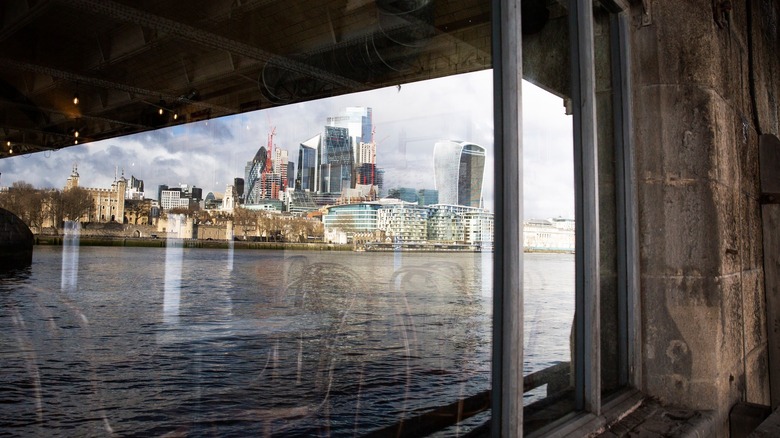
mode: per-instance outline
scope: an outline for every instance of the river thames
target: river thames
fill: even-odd
[[[162,248],[36,247],[32,267],[0,276],[0,364],[2,368],[0,430],[13,436],[153,436],[361,436],[400,423],[405,419],[486,391],[490,385],[492,279],[493,253],[398,253],[185,249],[174,246]],[[568,341],[573,309],[574,260],[572,254],[525,254],[525,373],[569,360]]]

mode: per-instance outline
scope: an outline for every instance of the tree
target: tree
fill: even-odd
[[[240,207],[235,208],[233,213],[234,223],[234,233],[239,230],[241,231],[240,235],[243,235],[246,239],[247,231],[251,228],[257,226],[257,212],[256,212]]]
[[[79,187],[73,187],[62,192],[61,197],[62,214],[63,218],[73,221],[79,221],[85,215],[89,213],[92,206],[93,205],[92,198],[87,190]]]
[[[59,227],[63,220],[62,196],[62,192],[56,189],[48,192],[46,197],[47,213],[49,219],[56,233],[59,233]]]
[[[15,182],[6,194],[5,192],[0,200],[0,206],[18,216],[28,227],[41,229],[45,216],[44,195],[41,191],[34,188],[31,184],[24,182]]]
[[[128,215],[130,220],[132,220],[133,224],[138,224],[139,220],[145,217],[146,219],[145,223],[148,225],[151,208],[150,202],[146,200],[134,199],[125,200],[125,211]]]

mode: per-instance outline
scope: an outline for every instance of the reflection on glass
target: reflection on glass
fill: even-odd
[[[80,234],[66,227],[64,247],[37,245],[31,273],[1,282],[2,365],[6,372],[8,410],[0,426],[19,434],[221,435],[304,436],[463,434],[485,423],[489,416],[493,244],[493,168],[491,72],[481,72],[184,125],[23,159],[23,165],[60,168],[31,182],[42,190],[63,186],[72,163],[77,162],[81,178],[61,193],[81,190],[89,200],[85,208],[59,216],[53,215],[36,228],[41,241],[56,241],[56,224],[66,217]],[[437,145],[449,144],[448,179],[437,179]],[[3,177],[20,181],[29,175],[3,169]],[[14,169],[13,158],[0,163]]]
[[[574,340],[575,278],[574,183],[573,160],[572,117],[566,114],[565,100],[528,82],[523,82],[524,169],[524,260],[524,428],[528,434],[574,410],[573,344]]]

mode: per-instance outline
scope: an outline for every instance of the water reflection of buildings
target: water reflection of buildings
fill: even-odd
[[[575,252],[575,223],[573,219],[555,218],[551,219],[534,219],[525,221],[523,225],[523,245],[525,251]]]

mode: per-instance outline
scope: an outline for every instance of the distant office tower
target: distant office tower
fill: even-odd
[[[360,142],[358,146],[356,158],[356,162],[359,164],[363,164],[365,163],[370,164],[375,163],[376,157],[376,144],[369,142]]]
[[[360,143],[372,143],[372,109],[365,107],[347,107],[339,116],[327,118],[327,126],[345,128],[349,131],[350,143],[353,150],[353,156],[357,164],[371,161],[360,161]]]
[[[418,193],[415,188],[403,187],[389,189],[387,197],[389,198],[393,198],[412,203],[418,203]]]
[[[243,200],[244,192],[244,178],[234,178],[234,184],[233,184],[235,191],[235,195],[237,200]]]
[[[436,143],[434,149],[434,173],[435,189],[438,190],[439,204],[461,205],[475,207],[481,207],[481,200],[485,161],[485,148],[472,143],[456,141],[442,141]]]
[[[295,186],[295,163],[291,161],[288,161],[287,164],[287,173],[286,171],[287,179],[285,185],[288,188],[294,188]]]
[[[263,197],[261,179],[261,174],[266,170],[267,160],[267,150],[265,146],[261,146],[252,160],[247,163],[245,169],[245,204],[255,204]]]
[[[245,170],[245,192],[244,203],[247,205],[255,205],[270,199],[279,199],[279,193],[283,191],[282,185],[284,180],[281,173],[275,171],[278,166],[274,162],[273,157],[269,157],[269,152],[265,146],[261,146],[252,161],[247,162]],[[275,154],[278,161],[285,161],[285,164],[279,168],[286,173],[286,150],[283,153]]]
[[[199,202],[199,201],[203,199],[202,190],[202,188],[198,188],[194,186],[190,189],[189,195],[190,194],[191,199]]]
[[[418,201],[419,205],[424,206],[435,204],[439,204],[439,195],[437,190],[427,189],[420,189],[418,193]]]
[[[130,179],[126,188],[125,200],[143,200],[145,196],[144,189],[144,184],[143,180],[138,179],[131,175],[131,179]]]
[[[354,161],[354,153],[352,148],[348,129],[330,126],[326,126],[322,142],[322,163],[320,167],[320,191],[327,193],[341,193],[344,189],[352,188],[352,177]]]
[[[319,134],[300,144],[299,149],[295,188],[301,190],[305,190],[314,192],[318,190],[318,173],[319,165],[318,161],[321,139]]]
[[[168,185],[164,185],[164,184],[158,186],[158,195],[157,199],[160,203],[162,200],[162,191],[167,190],[169,189]]]
[[[283,192],[287,188],[288,151],[284,149],[278,147],[274,150],[273,165],[273,172],[280,175],[280,185],[279,191]]]
[[[131,178],[129,182],[128,188],[133,188],[137,190],[139,192],[144,192],[144,184],[143,180],[138,179],[131,175]]]
[[[368,184],[377,185],[376,166],[376,145],[373,143],[360,142],[358,149],[358,154],[356,158],[356,184]]]

